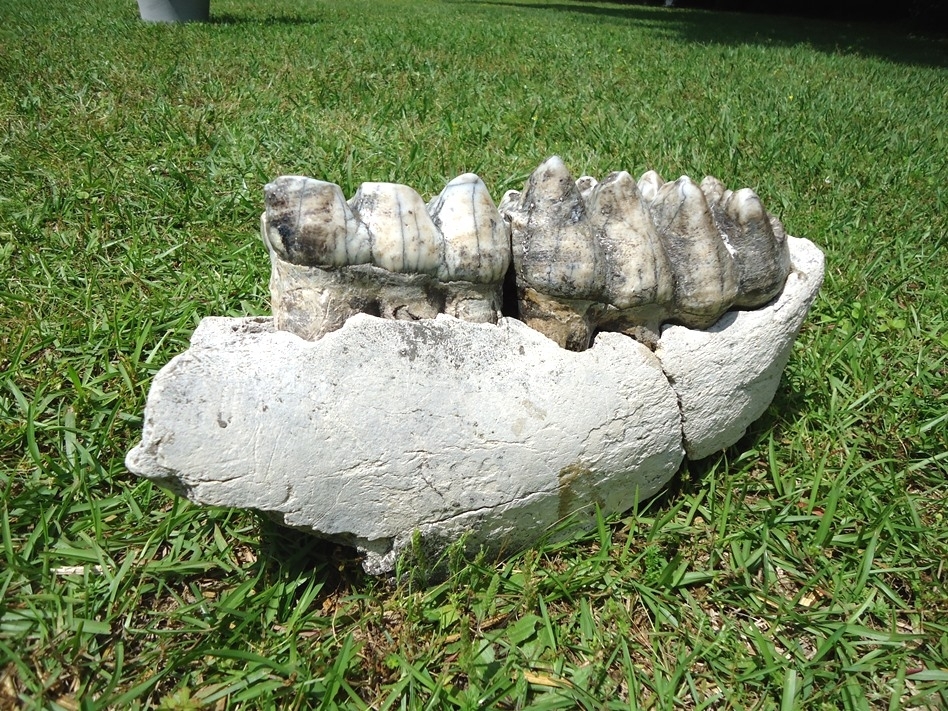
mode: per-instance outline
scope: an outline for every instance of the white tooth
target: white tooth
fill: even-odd
[[[442,246],[441,236],[429,217],[424,202],[418,193],[409,187],[401,184],[368,182],[362,184],[349,204],[369,230],[372,240],[372,264],[392,272],[436,275],[440,266]]]
[[[700,184],[700,188],[705,196],[707,202],[712,209],[720,202],[727,191],[723,183],[713,176],[705,176]]]
[[[512,189],[505,192],[498,206],[498,209],[503,216],[508,209],[513,209],[514,205],[519,201],[521,192]]]
[[[262,233],[266,244],[281,258],[292,263],[309,266],[339,266],[367,263],[370,257],[368,232],[352,213],[339,187],[334,184],[301,176],[282,176],[265,186],[266,209],[262,222]]]
[[[587,200],[591,192],[599,184],[596,178],[592,176],[581,176],[576,182],[577,187],[583,199]]]
[[[685,175],[676,181],[663,185],[651,206],[651,213],[657,229],[662,238],[675,276],[675,319],[690,327],[705,328],[711,325],[733,304],[738,288],[737,274],[733,259],[713,221],[710,208],[699,186]]]
[[[734,251],[739,277],[739,292],[735,302],[737,306],[754,307],[763,305],[780,292],[790,271],[790,259],[785,234],[778,236],[773,228],[770,216],[753,190],[744,188],[731,194],[722,206],[733,227],[729,232],[729,241]]]
[[[669,307],[674,293],[674,274],[665,253],[664,247],[643,203],[635,181],[628,172],[613,173],[591,190],[586,200],[587,214],[596,228],[596,232],[605,260],[605,297],[608,302],[619,309],[627,309],[652,304]]]
[[[440,281],[467,281],[486,284],[499,282],[503,280],[510,262],[510,246],[507,228],[484,183],[476,174],[468,173],[451,180],[438,197],[429,204],[428,211],[433,223],[441,232],[444,252],[443,261],[437,275]]]
[[[639,191],[642,199],[646,204],[652,203],[655,199],[659,191],[664,184],[663,180],[657,172],[650,170],[643,174],[640,178],[637,185]]]
[[[601,256],[590,225],[586,218],[584,203],[574,180],[559,157],[554,156],[539,166],[530,177],[524,190],[504,215],[511,223],[514,262],[522,285],[529,286],[548,296],[576,299],[593,299],[598,297],[603,283]]]

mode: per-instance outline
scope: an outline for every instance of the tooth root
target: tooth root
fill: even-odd
[[[334,184],[300,176],[283,176],[264,186],[266,208],[262,221],[262,235],[267,246],[284,260],[295,264],[309,266],[339,266],[369,262],[369,235],[365,228],[355,217],[347,204],[340,188]]]
[[[651,204],[656,198],[660,189],[661,189],[665,182],[657,172],[650,170],[643,174],[640,178],[637,186],[642,199],[647,204]]]
[[[713,221],[710,208],[699,186],[685,175],[676,181],[663,185],[651,206],[651,213],[664,244],[675,275],[675,319],[687,326],[695,328],[705,328],[711,325],[733,304],[738,288],[737,274],[733,259]]]
[[[764,208],[758,196],[751,189],[741,189],[729,195],[723,204],[724,212],[733,227],[728,234],[729,242],[734,252],[739,279],[739,291],[735,302],[736,306],[755,307],[765,304],[781,291],[790,270],[790,257],[785,234],[781,228],[779,236],[773,228],[771,217]]]
[[[577,299],[593,299],[598,297],[603,282],[600,252],[585,214],[585,208],[579,189],[560,158],[554,156],[539,166],[530,177],[518,200],[509,205],[505,217],[510,220],[514,263],[521,282],[548,296]]]
[[[393,183],[370,183],[362,184],[349,204],[352,210],[363,222],[371,235],[371,249],[372,263],[391,272],[436,275],[440,267],[442,246],[441,236],[429,217],[425,203],[417,192],[407,186]]]
[[[435,227],[440,230],[443,240],[443,260],[436,276],[442,281],[466,281],[483,284],[500,283],[505,276],[510,260],[510,246],[507,228],[484,183],[476,174],[468,173],[451,180],[440,194],[429,204],[428,211]]]
[[[596,228],[596,234],[605,260],[605,297],[607,302],[620,310],[650,308],[652,320],[671,305],[674,293],[674,276],[661,239],[654,226],[643,203],[635,181],[627,172],[615,172],[590,191],[586,203],[588,216]]]

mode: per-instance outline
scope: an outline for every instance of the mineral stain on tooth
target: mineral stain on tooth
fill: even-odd
[[[511,223],[514,261],[518,274],[525,283],[547,295],[567,298],[594,299],[598,297],[603,285],[603,279],[601,255],[585,213],[585,206],[580,190],[560,158],[554,156],[542,164],[530,177],[516,205],[509,206],[507,216]]]
[[[791,268],[789,249],[782,227],[776,232],[758,196],[751,189],[742,189],[728,195],[724,201],[723,210],[734,227],[728,234],[728,242],[734,251],[739,278],[739,291],[734,306],[754,308],[767,303],[781,291]]]
[[[623,312],[641,309],[642,318],[658,318],[670,309],[674,290],[674,277],[671,266],[632,175],[624,171],[614,173],[590,190],[587,200],[587,210],[596,229],[596,234],[605,261],[605,296],[608,304]]]
[[[500,208],[511,229],[512,254],[516,273],[520,316],[529,325],[564,347],[574,350],[584,350],[588,347],[593,330],[592,308],[601,301],[605,277],[601,250],[586,214],[586,208],[581,191],[561,160],[554,156],[543,163],[530,177],[522,193],[508,193]],[[584,187],[593,190],[588,180]]]
[[[363,225],[357,222],[338,185],[301,176],[283,176],[265,186],[265,206],[263,236],[265,243],[283,259],[296,264],[311,266],[338,266],[367,263],[371,257],[370,235]]]

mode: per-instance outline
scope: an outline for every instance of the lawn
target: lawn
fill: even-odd
[[[948,691],[948,43],[885,27],[590,2],[498,0],[213,0],[210,24],[156,27],[139,22],[134,0],[21,0],[0,11],[0,709],[198,708],[805,709],[945,708]],[[455,561],[441,583],[406,573],[396,582],[365,577],[353,552],[277,528],[253,512],[195,507],[128,473],[122,458],[139,437],[149,380],[187,341],[202,316],[268,314],[268,256],[256,233],[265,183],[280,174],[305,174],[338,183],[349,197],[363,180],[405,182],[429,198],[460,172],[478,172],[497,199],[555,153],[578,175],[654,169],[667,178],[713,174],[732,187],[752,186],[792,234],[810,238],[827,253],[824,288],[802,330],[773,406],[735,447],[683,468],[665,493],[580,538],[502,560]]]

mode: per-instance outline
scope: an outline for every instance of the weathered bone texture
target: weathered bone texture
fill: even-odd
[[[704,332],[677,325],[665,329],[655,351],[618,333],[601,333],[584,353],[568,351],[518,321],[502,318],[495,324],[464,322],[443,314],[431,320],[401,321],[355,315],[314,343],[282,330],[270,319],[204,318],[187,350],[156,374],[146,408],[142,441],[125,459],[129,469],[199,503],[255,508],[293,526],[362,549],[368,572],[387,573],[417,531],[434,550],[465,537],[468,546],[500,555],[533,544],[560,520],[571,520],[560,536],[594,525],[596,506],[609,515],[659,491],[676,471],[685,455],[700,457],[734,443],[772,400],[784,362],[823,277],[823,254],[807,240],[787,238],[792,274],[775,299],[756,311],[730,313]],[[611,203],[629,204],[630,178],[616,177],[593,198],[580,194],[599,187],[561,180],[556,165],[533,183],[538,202],[560,195],[556,214],[578,217],[573,226],[557,226],[562,239],[594,234],[575,227],[594,208],[611,217],[595,222],[605,237],[562,248],[533,233],[522,238],[518,267],[572,308],[569,284],[592,283],[598,300],[606,293],[621,296],[636,309],[636,279],[604,269],[561,268],[554,256],[580,253],[606,264],[611,250],[617,253]],[[283,238],[280,218],[275,207],[264,227],[275,251],[345,260],[363,253],[359,239],[339,247],[339,230],[312,230],[319,238]],[[524,204],[515,217],[529,228],[545,214]],[[651,291],[674,301],[668,282],[643,278]],[[620,209],[622,221],[639,224],[645,207]],[[424,252],[406,250],[403,264],[424,264]],[[327,192],[330,211],[347,216],[339,198]],[[691,184],[667,190],[694,199]],[[664,265],[657,248],[645,260]],[[424,269],[452,269],[445,260]],[[757,214],[753,205],[733,210]]]
[[[476,175],[466,174],[452,180],[428,206],[411,187],[389,183],[364,183],[348,203],[338,185],[299,176],[282,176],[265,187],[266,209],[261,218],[261,236],[270,253],[272,265],[270,286],[273,312],[277,327],[312,341],[342,326],[351,315],[363,313],[399,320],[429,319],[443,312],[467,321],[495,323],[501,314],[502,284],[510,259],[508,231],[483,182]]]
[[[498,209],[510,223],[521,319],[563,346],[573,350],[584,350],[598,329],[623,331],[654,347],[661,324],[671,321],[692,328],[708,328],[733,306],[752,308],[765,304],[780,292],[791,268],[786,236],[778,222],[765,211],[758,197],[748,188],[731,193],[716,178],[705,178],[700,187],[686,176],[667,184],[652,170],[635,182],[627,172],[613,173],[601,182],[588,175],[575,181],[561,160],[554,156],[542,164],[531,176],[522,192],[508,191]]]

